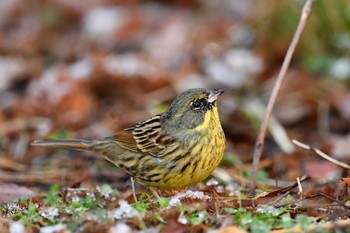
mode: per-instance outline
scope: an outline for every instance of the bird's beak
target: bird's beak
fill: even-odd
[[[214,90],[209,90],[208,93],[208,102],[211,103],[215,102],[218,98],[224,91],[225,90],[219,89],[212,89]]]

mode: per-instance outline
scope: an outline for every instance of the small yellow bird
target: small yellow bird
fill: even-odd
[[[35,141],[31,144],[35,146],[60,147],[81,150],[94,151],[126,172],[141,184],[155,188],[169,190],[189,187],[207,178],[219,164],[223,156],[225,147],[225,136],[220,123],[216,101],[224,90],[208,90],[198,88],[188,90],[177,96],[167,111],[140,122],[118,133],[114,136],[99,140],[73,139],[64,139],[60,140],[48,139]]]

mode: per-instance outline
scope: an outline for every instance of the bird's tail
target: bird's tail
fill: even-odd
[[[94,150],[95,145],[99,143],[100,141],[95,140],[77,139],[43,139],[41,140],[37,140],[31,143],[32,146],[36,146],[53,147],[58,147],[70,149],[83,150]]]
[[[91,151],[95,152],[103,157],[107,160],[113,163],[119,167],[122,161],[123,156],[120,156],[126,151],[119,147],[115,141],[110,139],[100,140],[76,139],[44,139],[42,140],[38,140],[31,143],[31,145],[36,146],[53,147],[71,149],[87,151]]]

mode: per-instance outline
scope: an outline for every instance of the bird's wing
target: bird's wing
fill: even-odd
[[[122,131],[121,131],[117,133],[112,137],[110,139],[114,140],[117,144],[117,145],[126,150],[132,151],[134,152],[138,152],[138,150],[136,142],[132,134],[133,133]]]
[[[166,144],[168,144],[174,141],[172,137],[162,132],[161,123],[160,121],[161,115],[155,115],[155,116],[147,120],[138,123],[131,127],[125,129],[121,132],[116,134],[113,138],[119,146],[125,149],[137,152],[140,151],[146,153],[151,153],[152,155],[156,155],[164,149],[166,148]]]

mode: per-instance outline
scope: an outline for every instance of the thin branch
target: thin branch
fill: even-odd
[[[344,220],[330,221],[323,223],[316,223],[309,226],[305,229],[300,225],[294,226],[296,227],[286,229],[272,230],[271,233],[284,233],[293,232],[297,233],[302,232],[322,232],[323,229],[326,233],[327,231],[325,230],[329,230],[329,232],[336,232],[336,229],[340,229],[339,232],[343,229],[345,233],[346,231],[350,225],[350,219],[346,219]]]
[[[293,143],[301,148],[312,151],[313,152],[317,155],[336,165],[342,167],[342,168],[350,170],[350,165],[347,164],[337,160],[331,157],[320,150],[316,148],[310,146],[300,142],[294,139],[292,141]]]
[[[282,67],[280,71],[273,90],[268,104],[266,113],[262,123],[258,137],[255,146],[253,158],[253,167],[251,180],[250,185],[250,189],[249,191],[251,195],[255,194],[256,179],[258,167],[263,148],[264,144],[264,141],[269,120],[280,89],[287,71],[289,67],[291,60],[307,20],[310,14],[313,2],[313,0],[307,0],[303,8],[299,23],[296,30],[283,62]]]
[[[290,202],[282,205],[277,205],[273,207],[278,208],[289,206],[293,204],[301,203],[302,202],[306,200],[318,197],[320,197],[320,196],[325,198],[336,203],[344,208],[348,210],[350,210],[350,206],[348,206],[344,204],[340,201],[330,196],[326,195],[327,194],[320,192],[322,193],[319,193],[307,196],[295,201]],[[308,208],[307,206],[303,206],[304,208]]]

